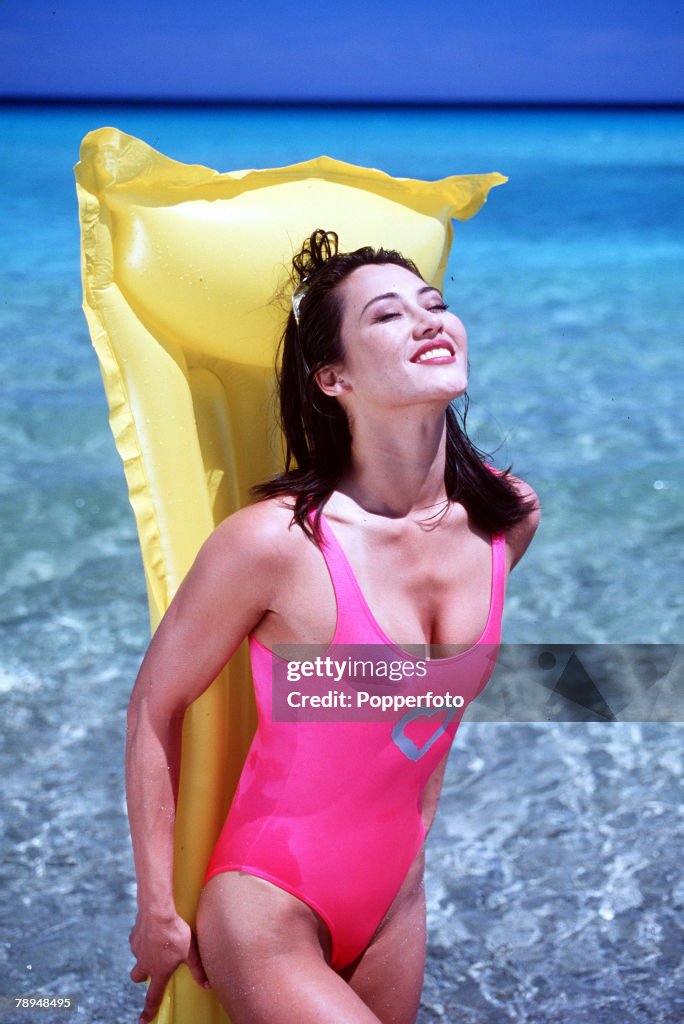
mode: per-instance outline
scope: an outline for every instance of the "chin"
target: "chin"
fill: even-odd
[[[444,381],[442,386],[434,389],[439,392],[439,396],[448,400],[454,400],[459,398],[466,392],[468,383],[467,375],[460,375],[456,378],[452,378]]]

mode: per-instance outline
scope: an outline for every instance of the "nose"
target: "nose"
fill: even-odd
[[[421,337],[429,337],[438,334],[441,330],[443,326],[443,322],[442,311],[427,309],[421,306],[419,306],[415,322],[415,332]]]

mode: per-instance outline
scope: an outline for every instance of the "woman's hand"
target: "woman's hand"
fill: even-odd
[[[205,988],[210,988],[200,957],[196,938],[187,922],[175,913],[160,919],[139,912],[129,938],[131,949],[137,961],[129,975],[135,983],[150,980],[143,1011],[139,1019],[140,1024],[147,1024],[152,1021],[160,1006],[166,985],[179,964],[183,963],[187,965],[198,984]]]

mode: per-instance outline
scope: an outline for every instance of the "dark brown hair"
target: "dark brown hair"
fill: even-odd
[[[311,539],[320,540],[319,522],[323,504],[333,491],[348,464],[351,448],[351,437],[345,412],[337,400],[322,393],[315,376],[324,367],[345,361],[341,338],[342,300],[337,286],[353,271],[365,265],[396,264],[423,278],[414,262],[395,251],[367,246],[348,253],[339,253],[337,233],[318,229],[308,238],[293,259],[294,300],[279,347],[280,365],[277,375],[281,425],[285,441],[285,471],[252,489],[258,498],[285,496],[294,498],[293,519]],[[476,525],[489,534],[504,532],[526,517],[536,504],[521,497],[508,477],[511,466],[500,475],[487,468],[487,455],[470,442],[465,427],[469,398],[464,394],[462,415],[452,403],[446,408],[446,449],[445,486],[449,502],[461,502]],[[315,510],[313,530],[308,516]]]

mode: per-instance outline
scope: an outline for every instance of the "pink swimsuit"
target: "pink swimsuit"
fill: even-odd
[[[208,865],[205,881],[223,871],[241,871],[263,878],[299,898],[316,912],[329,928],[332,945],[331,966],[339,970],[354,961],[368,946],[398,892],[425,838],[420,805],[424,786],[452,744],[463,710],[432,716],[416,710],[389,721],[272,721],[272,675],[274,655],[252,636],[249,640],[259,725],[246,760],[233,803]],[[427,661],[427,681],[437,693],[456,689],[466,697],[466,704],[482,690],[494,669],[490,646],[499,644],[505,585],[505,536],[497,535],[491,539],[492,573],[489,617],[478,643],[454,657]],[[337,624],[332,644],[373,644],[389,660],[415,660],[385,635],[371,613],[343,551],[327,521],[322,516],[323,554],[332,580],[337,604]]]

